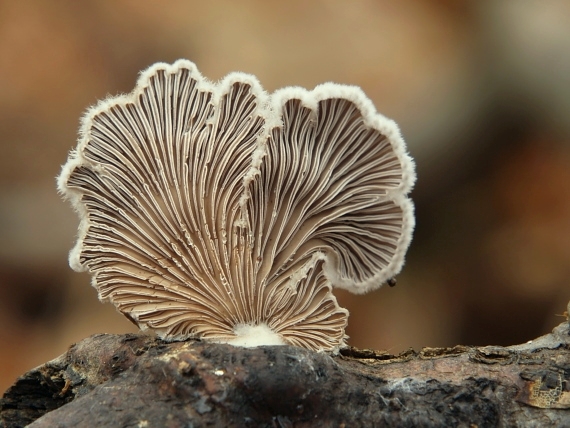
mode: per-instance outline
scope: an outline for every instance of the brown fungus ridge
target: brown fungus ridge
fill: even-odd
[[[311,91],[290,87],[267,96],[254,76],[234,72],[217,84],[206,81],[191,62],[181,60],[172,65],[157,63],[143,73],[133,93],[106,100],[86,112],[77,149],[73,151],[58,180],[58,189],[71,201],[80,216],[79,238],[69,257],[74,270],[90,272],[101,300],[110,302],[143,329],[151,329],[166,340],[181,340],[192,337],[244,346],[286,343],[315,350],[335,350],[344,345],[348,312],[339,306],[331,290],[334,285],[359,293],[377,288],[400,271],[413,229],[413,207],[407,196],[416,176],[395,123],[378,114],[359,88],[325,83]]]

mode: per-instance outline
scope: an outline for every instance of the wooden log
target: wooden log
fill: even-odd
[[[349,348],[336,356],[288,346],[245,348],[194,341],[168,343],[146,335],[94,335],[72,346],[67,353],[23,375],[6,392],[0,402],[0,427],[65,427],[90,426],[127,427],[229,426],[244,427],[374,426],[423,427],[570,426],[570,325],[564,322],[547,335],[522,345],[507,347],[491,346],[481,347],[425,348],[418,352],[411,350],[395,356],[384,352]]]

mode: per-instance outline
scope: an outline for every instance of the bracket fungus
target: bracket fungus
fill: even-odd
[[[244,346],[287,344],[318,350],[334,351],[345,345],[348,311],[339,307],[331,289],[336,286],[361,294],[377,288],[400,272],[414,225],[413,206],[407,196],[415,180],[414,167],[395,123],[377,113],[360,88],[327,83],[309,91],[299,88],[285,88],[268,96],[254,76],[234,72],[217,84],[204,79],[192,62],[180,60],[171,65],[158,62],[142,73],[132,94],[106,99],[87,111],[83,119],[77,148],[72,151],[58,178],[58,188],[80,215],[78,239],[69,256],[72,269],[89,272],[101,301],[111,301],[117,309],[143,329],[152,329],[164,340],[195,338]]]

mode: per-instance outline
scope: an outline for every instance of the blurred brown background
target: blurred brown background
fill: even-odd
[[[132,91],[139,71],[157,61],[194,60],[204,75],[216,81],[232,70],[256,74],[268,92],[292,84],[310,88],[325,80],[361,86],[382,113],[398,121],[418,166],[418,183],[412,195],[417,205],[417,228],[405,268],[395,288],[386,287],[364,297],[337,293],[351,313],[348,333],[354,346],[398,351],[425,346],[515,344],[545,333],[559,323],[570,294],[570,1],[534,1],[342,1],[338,0],[292,1],[84,1],[62,0],[58,2],[3,0],[0,7],[0,393],[21,373],[63,353],[70,344],[94,333],[134,331],[132,325],[109,304],[100,304],[86,274],[73,273],[66,263],[78,222],[70,206],[57,196],[54,179],[75,143],[79,118],[86,108],[107,95]]]

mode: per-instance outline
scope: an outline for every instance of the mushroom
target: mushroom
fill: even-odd
[[[164,340],[195,338],[243,346],[290,344],[315,350],[334,351],[345,345],[348,311],[339,306],[331,289],[338,286],[359,294],[378,288],[401,270],[414,226],[413,206],[407,195],[415,181],[414,167],[395,123],[379,114],[359,88],[328,83],[309,91],[299,88],[286,88],[267,96],[254,76],[234,72],[218,83],[208,82],[190,61],[180,60],[171,65],[159,63],[142,72],[134,92],[105,100],[87,111],[83,119],[77,148],[72,151],[58,178],[58,190],[70,201],[80,217],[78,239],[68,258],[74,271],[89,271],[101,301],[109,301],[142,329],[152,329]]]

